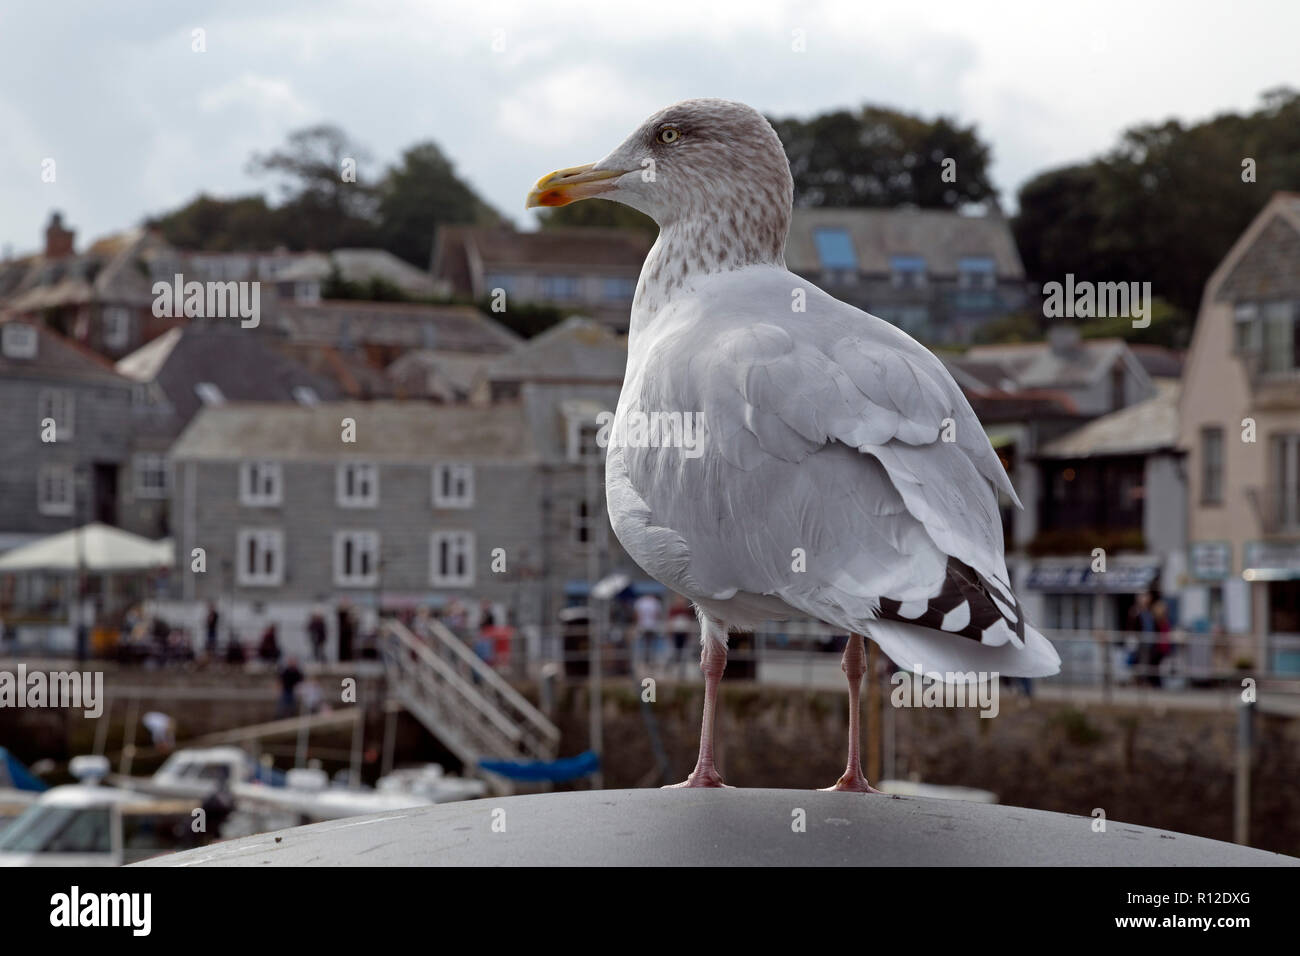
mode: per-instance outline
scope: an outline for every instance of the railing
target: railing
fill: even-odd
[[[1144,690],[1188,690],[1236,685],[1243,676],[1300,679],[1300,638],[1278,634],[1266,638],[1267,659],[1256,660],[1257,638],[1175,630],[1167,633],[1079,630],[1043,630],[1062,658],[1061,671],[1040,686],[1087,688],[1132,687]],[[839,664],[845,635],[821,624],[794,622],[762,632],[730,635],[727,673],[766,684],[793,686],[839,686],[843,680]],[[632,627],[615,625],[601,647],[602,674],[611,677],[699,680],[699,634],[694,627],[679,650],[670,634],[659,634],[648,640]],[[547,629],[541,641],[518,641],[510,650],[511,671],[520,677],[537,677],[545,667],[572,679],[587,679],[590,659],[586,634],[577,629]]]
[[[380,644],[391,693],[469,768],[477,765],[479,758],[551,760],[556,756],[560,730],[438,621],[428,622],[424,640],[395,619],[385,619],[381,626]]]

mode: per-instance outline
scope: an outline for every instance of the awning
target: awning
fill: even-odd
[[[4,788],[36,792],[47,790],[47,785],[36,777],[16,758],[5,747],[0,747],[0,788]]]
[[[1246,581],[1280,581],[1300,579],[1300,541],[1282,541],[1249,541],[1244,545],[1243,576]]]
[[[0,572],[41,571],[75,571],[79,569],[94,573],[148,570],[171,567],[174,561],[172,540],[168,539],[154,541],[101,523],[91,523],[81,528],[60,532],[19,547],[0,555]]]
[[[1159,561],[1139,564],[1110,565],[1104,573],[1093,573],[1091,563],[1069,564],[1040,564],[1032,566],[1026,579],[1026,588],[1043,591],[1085,591],[1113,593],[1137,593],[1149,589],[1159,576],[1161,569]]]

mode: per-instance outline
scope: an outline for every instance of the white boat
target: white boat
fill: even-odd
[[[43,793],[0,833],[0,867],[41,866],[101,867],[122,865],[192,847],[204,841],[201,834],[194,834],[191,828],[194,803],[186,800],[164,800],[97,784],[77,784],[54,787]]]
[[[431,803],[438,804],[478,798],[486,794],[487,784],[481,780],[447,775],[440,764],[426,764],[418,767],[395,770],[377,781],[376,790],[383,792],[411,793],[427,797]]]
[[[113,785],[140,792],[162,796],[204,799],[224,786],[232,788],[235,784],[255,782],[267,774],[243,749],[231,745],[207,748],[183,748],[171,754],[151,777],[126,777],[113,775],[108,778]]]

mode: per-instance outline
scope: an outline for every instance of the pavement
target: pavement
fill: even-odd
[[[1300,859],[1193,836],[1112,821],[1097,833],[1092,818],[996,805],[914,797],[765,789],[689,790],[638,789],[557,793],[484,799],[328,822],[234,840],[147,861],[142,866],[890,866],[1300,866]]]

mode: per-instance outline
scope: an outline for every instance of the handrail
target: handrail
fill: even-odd
[[[496,670],[485,663],[444,625],[435,618],[428,622],[430,632],[438,638],[443,645],[459,656],[478,674],[513,706],[521,712],[524,717],[553,742],[558,743],[560,733],[557,727],[539,711],[521,694],[498,674]]]
[[[430,630],[431,646],[398,621],[385,620],[382,625],[382,650],[393,688],[416,717],[438,735],[457,738],[443,742],[461,754],[512,759],[521,756],[544,760],[553,759],[559,740],[559,729],[439,622],[433,622]]]
[[[503,716],[500,711],[481,693],[428,647],[401,625],[394,624],[392,631],[403,645],[423,659],[446,680],[485,717],[498,725],[499,729],[508,736],[516,738],[521,735],[520,729]]]

